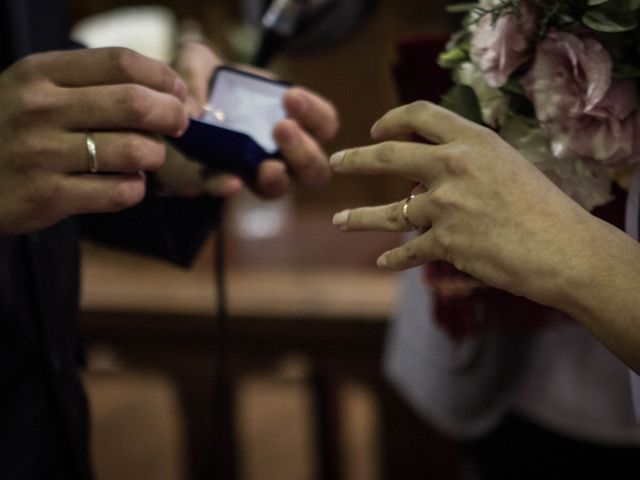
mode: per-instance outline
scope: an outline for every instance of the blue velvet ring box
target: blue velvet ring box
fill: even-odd
[[[258,166],[265,158],[280,158],[277,146],[273,138],[273,127],[287,115],[283,106],[283,98],[290,85],[289,83],[268,79],[239,70],[224,66],[218,68],[213,78],[209,101],[200,118],[192,118],[188,128],[182,137],[169,139],[172,144],[190,158],[198,161],[216,170],[234,173],[249,181],[255,178]]]

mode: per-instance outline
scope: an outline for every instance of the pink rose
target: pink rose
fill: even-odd
[[[633,163],[639,159],[635,138],[639,126],[637,94],[633,80],[612,80],[612,60],[602,45],[590,38],[582,39],[568,33],[551,31],[538,45],[533,65],[522,81],[526,94],[533,103],[537,118],[550,136],[553,154],[558,158],[578,157],[596,161],[605,165],[616,165]]]
[[[509,13],[498,18],[494,25],[492,14],[484,14],[478,22],[472,35],[470,56],[473,62],[483,73],[487,82],[491,87],[498,88],[504,85],[515,70],[529,60],[531,56],[531,46],[537,29],[537,16],[535,12],[526,1],[521,1],[518,6],[519,14]],[[497,4],[496,0],[482,0],[479,5],[486,9],[494,8]]]

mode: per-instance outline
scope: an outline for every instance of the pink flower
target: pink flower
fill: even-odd
[[[629,80],[612,80],[612,60],[601,44],[591,38],[581,39],[569,33],[551,31],[538,45],[533,65],[522,81],[526,94],[533,103],[537,118],[551,137],[552,152],[558,158],[580,158],[594,160],[605,165],[629,164],[638,161],[639,147],[634,140],[639,127],[637,94],[634,83]]]
[[[498,88],[504,85],[515,70],[529,60],[531,56],[531,47],[537,28],[537,16],[535,12],[526,1],[521,1],[518,6],[519,14],[510,13],[500,16],[494,24],[491,14],[484,14],[478,22],[472,35],[470,56],[473,62],[484,74],[487,82],[491,87]],[[497,6],[496,0],[482,0],[479,5],[487,10]]]

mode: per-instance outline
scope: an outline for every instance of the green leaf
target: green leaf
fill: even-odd
[[[591,6],[595,6],[603,4],[608,2],[611,0],[588,0],[588,5]]]
[[[461,3],[447,6],[446,11],[450,13],[464,13],[468,12],[472,10],[478,6],[478,3],[473,2],[475,3]],[[607,1],[609,0],[604,0]]]
[[[612,33],[630,31],[638,27],[636,19],[629,15],[617,14],[596,10],[592,10],[582,15],[582,22],[591,29],[599,32]]]
[[[454,85],[443,97],[441,103],[442,106],[470,120],[479,124],[483,124],[482,116],[476,95],[470,87],[463,85]]]
[[[451,68],[468,59],[468,53],[463,49],[459,47],[456,47],[452,49],[441,53],[438,58],[438,63],[441,67],[446,68]]]

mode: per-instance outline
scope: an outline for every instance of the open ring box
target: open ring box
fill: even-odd
[[[189,126],[185,133],[179,138],[170,139],[173,145],[189,157],[217,170],[234,173],[249,181],[254,180],[259,165],[264,159],[280,157],[273,135],[273,129],[278,122],[287,116],[283,106],[283,97],[291,85],[286,82],[264,78],[247,72],[224,66],[217,69],[211,83],[209,101],[199,118],[191,118]]]

